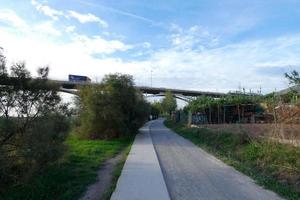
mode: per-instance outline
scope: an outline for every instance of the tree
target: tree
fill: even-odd
[[[84,138],[101,139],[107,139],[119,137],[133,133],[142,125],[148,117],[150,111],[149,106],[145,101],[141,93],[134,88],[134,84],[132,76],[118,74],[106,75],[99,85],[83,87],[80,92],[81,106],[79,136]]]
[[[6,66],[6,59],[4,55],[3,54],[3,48],[0,47],[0,76],[2,76],[7,75]]]
[[[66,105],[61,104],[61,100],[58,94],[58,87],[48,83],[47,78],[49,71],[48,67],[38,69],[38,79],[32,80],[29,72],[26,68],[25,63],[21,62],[12,65],[10,71],[10,76],[8,76],[6,65],[5,58],[0,52],[0,63],[1,67],[0,76],[2,80],[5,79],[13,85],[8,86],[4,84],[0,86],[0,178],[1,182],[10,181],[16,181],[25,176],[29,176],[42,169],[50,163],[55,161],[63,155],[65,147],[64,142],[67,135],[68,126],[68,122],[66,118],[66,113],[67,109]]]
[[[291,87],[291,91],[288,92],[288,93],[281,95],[280,100],[284,102],[285,103],[298,103],[299,93],[295,88]],[[300,76],[298,71],[294,70],[293,71],[289,73],[291,74],[285,73],[285,77],[289,80],[289,84],[296,86],[296,85],[300,85]]]
[[[162,107],[164,111],[165,112],[169,114],[170,116],[171,114],[171,112],[176,110],[177,106],[176,100],[173,94],[169,91],[167,91],[165,95],[165,97],[162,101]]]
[[[0,145],[5,144],[9,139],[13,137],[17,134],[23,134],[26,130],[30,128],[31,124],[35,121],[39,119],[39,117],[57,109],[59,104],[61,100],[57,93],[57,88],[53,87],[51,89],[47,83],[47,78],[49,70],[47,67],[39,70],[38,77],[36,80],[32,80],[29,72],[26,68],[23,62],[12,65],[11,70],[10,76],[14,78],[14,86],[3,86],[0,92],[0,113],[4,119],[8,122],[13,118],[17,118],[16,130],[7,131],[0,139]]]
[[[295,70],[294,70],[289,74],[290,73],[285,73],[285,77],[289,80],[289,83],[295,85],[300,84],[300,77],[299,73]]]
[[[156,101],[152,103],[151,106],[151,114],[153,118],[154,119],[159,117],[160,114],[161,116],[162,112],[163,114],[162,103],[158,101]]]

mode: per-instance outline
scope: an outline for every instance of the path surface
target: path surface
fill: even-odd
[[[160,164],[171,199],[176,200],[198,200],[202,199],[219,200],[271,200],[282,199],[274,193],[263,188],[255,184],[253,180],[235,170],[201,149],[192,143],[168,129],[163,124],[163,120],[156,120],[151,123],[150,129],[153,142]]]
[[[149,131],[149,123],[147,123],[141,130],[140,128],[140,133],[136,137],[126,161],[121,174],[118,181],[116,189],[113,194],[111,198],[113,200],[168,200],[170,199],[160,166],[157,158]]]
[[[106,191],[108,190],[112,183],[113,174],[115,169],[118,164],[122,159],[126,152],[124,151],[123,151],[116,156],[105,161],[98,172],[97,178],[96,182],[89,186],[87,190],[84,194],[80,199],[81,200],[101,200]]]

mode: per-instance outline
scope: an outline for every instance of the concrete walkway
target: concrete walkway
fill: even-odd
[[[140,133],[136,137],[121,174],[118,181],[116,189],[113,194],[111,198],[113,200],[170,200],[169,195],[160,166],[156,153],[154,149],[151,137],[149,131],[149,126],[150,122],[140,129]]]
[[[280,200],[281,198],[276,194],[257,185],[253,180],[204,151],[200,148],[164,126],[163,120],[154,120],[151,125],[151,134],[153,141],[165,179],[165,180],[171,199],[176,200]]]

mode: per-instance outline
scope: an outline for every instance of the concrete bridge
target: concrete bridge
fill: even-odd
[[[189,90],[177,89],[158,87],[138,86],[134,86],[138,89],[144,94],[145,94],[147,98],[163,96],[164,96],[167,91],[173,92],[172,93],[176,98],[187,102],[191,100],[195,97],[202,96],[207,96],[215,98],[220,98],[225,96],[229,94],[224,93],[214,92],[203,91]],[[92,85],[96,85],[99,83],[80,82],[62,81],[54,80],[50,80],[50,81],[60,85],[60,91],[63,92],[67,93],[76,94],[79,87],[82,86]]]
[[[242,94],[243,95],[258,95],[256,94],[232,93],[223,93],[217,92],[201,91],[191,90],[177,89],[158,87],[138,86],[134,86],[138,89],[143,93],[144,93],[147,98],[160,96],[164,96],[167,91],[173,92],[171,93],[178,99],[188,102],[194,98],[200,96],[206,96],[214,98],[219,98],[227,96],[233,96]],[[80,88],[80,86],[96,85],[100,83],[80,82],[64,81],[56,80],[52,80],[48,79],[49,83],[58,85],[61,92],[77,95]],[[14,78],[10,78],[5,80],[0,79],[0,86],[3,85],[14,85]]]

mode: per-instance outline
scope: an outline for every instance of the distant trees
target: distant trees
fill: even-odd
[[[79,136],[85,138],[107,139],[119,137],[129,134],[135,133],[140,126],[146,121],[150,113],[150,106],[144,99],[141,93],[134,88],[134,84],[132,76],[118,74],[106,75],[98,86],[89,86],[81,88],[80,93],[80,121]]]
[[[162,103],[158,101],[154,101],[156,102],[151,103],[151,114],[153,118],[154,120],[154,118],[158,118],[162,113],[163,115],[163,112]]]
[[[64,142],[68,128],[68,122],[66,116],[67,106],[61,104],[61,100],[57,93],[58,87],[47,84],[47,78],[49,71],[48,67],[38,69],[38,79],[33,81],[29,72],[26,68],[25,63],[20,62],[12,65],[9,74],[6,65],[6,59],[0,51],[0,79],[10,81],[12,81],[14,86],[1,85],[0,88],[0,180],[0,184],[9,181],[16,181],[30,176],[36,172],[42,169],[50,163],[55,161],[63,155],[65,148]]]
[[[175,98],[173,94],[169,91],[167,91],[165,95],[165,98],[163,99],[161,105],[162,103],[162,108],[164,112],[169,114],[170,116],[173,110],[174,111],[175,111],[177,107],[176,99]]]

